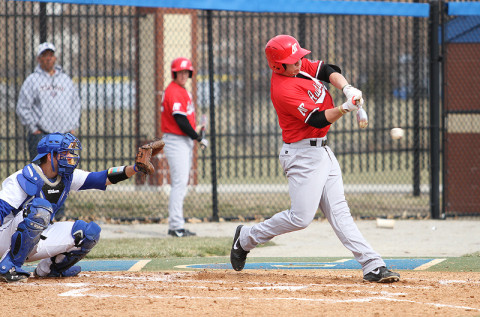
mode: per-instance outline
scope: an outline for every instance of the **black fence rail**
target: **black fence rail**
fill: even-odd
[[[367,129],[359,129],[354,115],[346,116],[334,124],[329,133],[329,144],[342,166],[346,195],[353,215],[359,217],[430,217],[432,213],[432,189],[431,161],[435,154],[443,164],[438,193],[443,202],[441,212],[433,216],[478,214],[480,202],[454,207],[451,202],[456,193],[444,190],[454,180],[448,176],[458,161],[449,151],[456,142],[451,134],[451,116],[460,111],[469,111],[468,116],[478,115],[478,108],[450,109],[461,90],[451,88],[449,61],[456,51],[480,61],[475,49],[450,50],[456,42],[447,36],[439,40],[446,61],[442,89],[447,99],[439,129],[443,134],[437,153],[431,153],[431,77],[432,17],[415,16],[234,12],[51,3],[0,1],[0,44],[7,49],[0,52],[0,151],[0,175],[2,179],[24,166],[30,159],[27,139],[30,132],[21,122],[16,112],[22,85],[37,65],[37,47],[43,41],[55,43],[57,63],[72,80],[81,103],[79,121],[75,131],[83,145],[81,169],[95,171],[132,163],[139,144],[160,136],[160,107],[162,92],[171,80],[170,62],[177,57],[184,56],[193,60],[195,71],[188,88],[193,95],[198,114],[209,118],[207,136],[212,145],[205,150],[196,149],[190,188],[183,207],[186,218],[261,219],[288,208],[290,202],[286,180],[278,162],[278,152],[282,144],[281,133],[269,95],[270,73],[264,54],[265,43],[276,34],[289,34],[297,38],[302,46],[312,51],[308,58],[338,65],[349,82],[363,91],[370,123]],[[147,179],[132,179],[108,188],[106,192],[72,193],[66,205],[66,216],[74,218],[135,219],[163,221],[168,217],[169,174],[165,158],[161,155],[156,159],[157,173]],[[439,10],[441,30],[447,30],[457,20],[448,14],[447,3],[434,1]],[[401,140],[391,140],[391,128],[402,128],[406,134]],[[331,92],[336,104],[343,101],[344,95],[331,86]],[[480,99],[473,96],[462,104],[471,105]],[[44,108],[43,115],[56,116]],[[459,127],[467,123],[457,118]],[[478,82],[473,76],[467,83]],[[478,67],[474,60],[467,65]],[[470,140],[479,140],[469,133]]]

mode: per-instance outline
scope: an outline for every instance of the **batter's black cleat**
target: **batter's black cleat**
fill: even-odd
[[[3,281],[8,283],[15,282],[25,282],[30,275],[29,273],[25,272],[17,272],[15,268],[16,267],[13,267],[5,273],[0,273],[0,280],[4,280]]]
[[[364,275],[363,280],[367,282],[387,283],[391,283],[396,282],[400,280],[400,276],[399,273],[393,272],[382,266]]]
[[[170,235],[174,237],[183,237],[192,236],[196,236],[196,233],[190,231],[185,229],[179,229],[173,230],[169,229],[168,231],[168,235]]]
[[[241,230],[243,226],[244,225],[239,225],[236,230],[233,241],[230,257],[231,264],[233,268],[235,271],[239,271],[243,270],[246,261],[247,255],[250,251],[245,251],[241,246],[239,240]]]

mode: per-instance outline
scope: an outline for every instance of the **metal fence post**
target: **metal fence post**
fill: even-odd
[[[38,5],[40,5],[39,17],[39,21],[40,43],[46,42],[47,40],[47,12],[46,7],[47,3],[43,2],[42,2]]]
[[[413,195],[418,197],[421,193],[420,186],[421,181],[420,172],[421,168],[420,167],[421,147],[420,140],[420,98],[421,100],[420,91],[420,81],[421,75],[420,60],[421,56],[420,49],[420,24],[419,18],[415,18],[413,22],[413,48],[415,52],[414,59],[414,74],[413,78],[414,84],[413,83],[414,88],[413,105],[415,109],[413,119],[413,170]],[[415,0],[417,3],[419,0]]]
[[[439,25],[439,7],[441,0],[430,0],[430,28],[429,32],[430,40],[430,145],[431,143],[430,160],[431,165],[430,172],[430,178],[431,182],[430,197],[431,215],[433,219],[438,219],[442,218],[440,214],[439,183],[440,153],[439,125],[440,127],[440,100],[439,98],[440,90],[439,62],[440,64],[439,47],[439,39],[438,35]]]
[[[208,58],[209,89],[210,118],[211,144],[211,160],[212,194],[212,221],[219,221],[218,210],[218,198],[217,185],[216,162],[216,153],[215,138],[216,132],[215,125],[215,106],[214,83],[214,65],[213,42],[213,30],[212,21],[213,19],[211,10],[207,10],[207,15]]]

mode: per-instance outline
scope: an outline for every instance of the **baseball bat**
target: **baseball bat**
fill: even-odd
[[[357,122],[360,128],[363,129],[367,127],[368,125],[368,116],[366,112],[363,108],[362,106],[363,104],[363,98],[358,100],[353,100],[357,102],[355,103],[360,103],[359,108],[356,115]]]
[[[203,114],[200,119],[200,124],[202,127],[200,131],[201,140],[202,139],[204,139],[206,135],[206,130],[207,118],[205,114]],[[205,145],[201,144],[201,148],[204,149],[205,149]]]

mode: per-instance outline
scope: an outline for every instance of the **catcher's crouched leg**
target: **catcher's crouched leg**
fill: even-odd
[[[31,274],[21,268],[26,260],[28,255],[35,247],[38,243],[41,237],[41,233],[47,228],[53,211],[50,203],[46,200],[39,198],[35,198],[23,211],[24,220],[20,222],[15,233],[11,237],[11,246],[9,250],[0,261],[0,280],[8,282],[15,282],[25,280]]]
[[[82,220],[77,220],[72,227],[72,236],[75,242],[75,247],[81,248],[80,249],[59,254],[53,257],[40,261],[34,273],[38,277],[69,277],[78,275],[81,271],[81,267],[77,265],[74,265],[84,258],[97,243],[99,241],[101,229],[95,222],[88,223]]]

